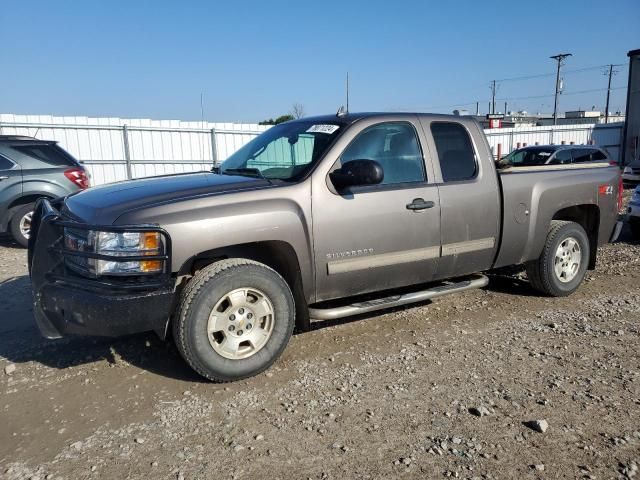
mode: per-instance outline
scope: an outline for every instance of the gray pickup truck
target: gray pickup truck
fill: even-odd
[[[172,335],[182,356],[197,373],[213,381],[234,381],[265,371],[283,351],[296,327],[305,331],[313,320],[329,320],[420,301],[487,285],[488,278],[478,272],[524,263],[532,286],[544,295],[565,296],[579,288],[587,270],[595,267],[598,246],[615,239],[622,225],[616,220],[622,193],[620,171],[606,162],[497,169],[481,127],[472,118],[425,114],[372,114],[324,116],[291,121],[271,128],[237,151],[214,171],[137,180],[97,187],[56,201],[40,200],[34,215],[29,246],[29,264],[34,296],[34,313],[41,332],[49,339],[72,334],[113,336],[153,330],[164,338]]]

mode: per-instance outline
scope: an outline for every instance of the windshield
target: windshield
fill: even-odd
[[[525,166],[544,165],[554,153],[555,149],[547,148],[529,148],[527,149],[521,149],[510,153],[506,158],[507,163],[514,166]]]
[[[220,173],[231,175],[242,175],[263,177],[268,179],[291,180],[301,177],[320,159],[343,129],[344,124],[336,122],[322,123],[311,121],[293,121],[274,126],[260,135],[240,149],[223,162],[220,168]]]

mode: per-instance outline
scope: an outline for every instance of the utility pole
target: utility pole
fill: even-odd
[[[610,64],[608,74],[608,83],[606,100],[605,113],[605,124],[608,123],[609,115],[610,96],[612,76],[618,73],[614,69],[614,67],[621,66],[620,64]],[[606,71],[604,75],[607,75]]]
[[[557,68],[556,83],[554,103],[553,121],[553,125],[557,125],[557,116],[558,98],[560,91],[560,70],[565,58],[573,55],[570,53],[563,54],[559,54],[549,57],[557,61]]]
[[[504,114],[506,117],[507,113],[507,103],[505,100],[504,107]]]
[[[479,116],[479,102],[476,102],[476,116]]]
[[[491,113],[494,114],[495,114],[495,106],[496,86],[496,80],[493,80],[492,83],[491,87],[492,91]]]

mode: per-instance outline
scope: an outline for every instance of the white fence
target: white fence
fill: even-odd
[[[134,178],[210,169],[213,165],[222,161],[257,135],[270,127],[253,124],[215,123],[165,120],[74,117],[57,117],[46,115],[24,115],[0,114],[0,134],[28,135],[43,139],[56,140],[75,157],[84,162],[92,176],[92,184],[96,185]],[[485,130],[494,155],[504,155],[519,146],[541,144],[584,144],[593,143],[607,148],[614,159],[619,160],[623,123],[604,125],[566,125]]]
[[[84,163],[92,175],[92,184],[96,185],[134,178],[191,171],[208,170],[269,127],[255,124],[188,122],[167,120],[72,117],[57,117],[45,115],[24,115],[0,114],[0,134],[33,136],[38,138],[57,141],[76,158]]]

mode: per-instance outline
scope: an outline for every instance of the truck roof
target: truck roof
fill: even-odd
[[[436,118],[453,120],[454,119],[458,121],[464,119],[468,120],[473,118],[470,116],[463,116],[448,114],[425,113],[419,112],[349,112],[342,115],[337,115],[337,114],[306,117],[301,118],[300,120],[316,122],[334,122],[339,121],[347,125],[359,120],[367,118],[383,117],[387,118],[392,117],[404,117],[408,115],[414,115],[422,117]]]

